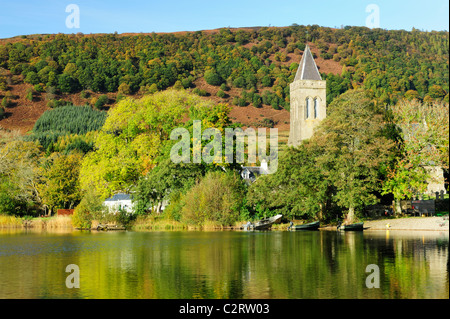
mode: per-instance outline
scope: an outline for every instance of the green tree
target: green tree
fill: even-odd
[[[46,161],[40,171],[41,180],[38,186],[38,190],[44,204],[48,206],[50,209],[57,208],[71,209],[77,205],[81,199],[81,196],[79,184],[79,172],[82,156],[78,153],[66,155],[58,153],[53,153]]]
[[[123,99],[113,108],[109,110],[107,118],[95,142],[96,151],[86,155],[83,161],[80,175],[82,189],[94,188],[100,197],[106,198],[116,191],[125,191],[137,182],[139,178],[151,170],[164,142],[168,140],[172,129],[181,125],[184,116],[190,106],[198,106],[210,103],[184,91],[168,90],[135,100],[129,98]]]
[[[213,222],[223,226],[227,226],[232,225],[239,220],[240,213],[245,194],[245,185],[238,174],[227,173],[219,172],[210,172],[195,185],[185,194],[184,199],[185,204],[182,209],[182,220],[190,224],[203,226],[205,222]]]
[[[207,70],[204,75],[205,80],[208,84],[212,85],[217,86],[221,85],[223,81],[222,80],[220,76],[213,70]]]
[[[327,177],[336,191],[332,199],[340,206],[347,209],[346,221],[352,222],[364,206],[376,203],[377,199],[373,191],[381,190],[382,172],[391,158],[394,142],[386,137],[385,119],[382,109],[376,107],[364,90],[355,90],[344,93],[332,102],[327,111],[327,118],[323,120],[319,127],[311,139],[312,144],[323,145],[323,153],[316,157],[316,165],[328,167]]]
[[[247,200],[254,210],[258,209],[276,214],[282,214],[292,219],[300,216],[306,219],[326,219],[330,210],[333,187],[330,181],[327,177],[328,167],[317,165],[315,160],[317,156],[321,156],[325,150],[312,142],[306,141],[297,148],[289,147],[284,151],[279,159],[277,171],[272,174],[259,177],[250,187],[247,196]]]
[[[446,93],[442,87],[438,85],[434,85],[429,88],[428,94],[431,98],[435,99],[442,100],[446,94]]]
[[[419,193],[423,193],[427,187],[426,180],[430,177],[425,166],[438,166],[448,170],[449,164],[449,112],[448,105],[441,102],[427,103],[423,103],[417,100],[409,101],[403,100],[391,107],[393,118],[393,123],[397,126],[400,133],[400,137],[397,148],[401,151],[393,164],[387,168],[388,177],[383,186],[383,193],[392,193],[396,201],[396,207],[397,213],[402,213],[398,202],[402,199],[409,198]]]
[[[96,107],[94,108],[100,109],[108,103],[109,99],[107,95],[100,95],[97,100],[96,99],[94,106]]]

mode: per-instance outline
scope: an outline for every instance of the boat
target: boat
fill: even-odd
[[[337,228],[338,230],[351,231],[363,231],[364,229],[364,223],[362,222],[358,222],[360,223],[357,223],[346,225],[339,224]]]
[[[297,231],[298,230],[317,230],[320,226],[320,221],[316,221],[314,222],[298,225],[294,225],[291,223],[290,227],[289,225],[289,230]]]
[[[245,225],[243,226],[244,230],[267,230],[271,228],[273,224],[281,222],[282,215],[278,213],[278,215],[272,217],[266,218],[256,222],[253,224],[249,222]]]

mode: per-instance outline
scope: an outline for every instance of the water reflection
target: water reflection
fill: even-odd
[[[448,262],[449,258],[448,232],[375,231],[351,232],[318,231],[306,232],[97,232],[31,232],[0,230],[0,298],[277,298],[448,298]],[[68,289],[65,285],[65,267],[69,264],[77,264],[80,269],[80,289]],[[364,285],[368,274],[365,270],[368,264],[377,264],[380,269],[380,288],[369,289]]]

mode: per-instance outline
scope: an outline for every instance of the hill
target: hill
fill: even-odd
[[[374,29],[359,27],[331,28],[293,25],[289,27],[264,27],[208,30],[195,32],[120,34],[67,34],[30,35],[0,40],[0,96],[4,110],[4,118],[0,120],[0,127],[27,133],[45,110],[68,102],[78,105],[88,104],[107,109],[119,98],[126,95],[137,97],[173,86],[190,90],[205,98],[232,105],[231,118],[246,125],[274,125],[284,132],[289,126],[289,85],[293,80],[306,43],[310,46],[322,77],[327,80],[327,103],[350,88],[365,87],[379,103],[395,103],[398,99],[415,97],[425,100],[448,99],[448,55],[449,33]],[[104,106],[98,102],[101,95],[106,95]]]

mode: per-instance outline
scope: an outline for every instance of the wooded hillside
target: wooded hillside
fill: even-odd
[[[327,80],[327,102],[331,103],[334,98],[352,88],[362,87],[369,91],[379,103],[395,103],[402,97],[422,99],[426,101],[448,99],[449,58],[449,33],[395,30],[370,29],[363,27],[347,27],[340,29],[312,26],[293,26],[287,27],[231,29],[160,34],[108,34],[86,35],[81,34],[31,35],[0,40],[0,96],[2,106],[0,126],[12,128],[26,122],[27,115],[37,119],[36,112],[40,115],[49,107],[57,107],[67,101],[78,105],[89,104],[101,108],[112,104],[125,95],[140,95],[162,90],[171,87],[188,89],[205,98],[227,103],[234,107],[231,117],[244,123],[254,123],[263,119],[258,114],[273,119],[276,125],[287,125],[289,120],[289,85],[293,80],[306,43],[310,45],[323,78]],[[34,106],[33,112],[22,108],[26,106]],[[25,113],[19,118],[14,118],[19,112]],[[31,129],[33,123],[29,123],[25,130]]]

